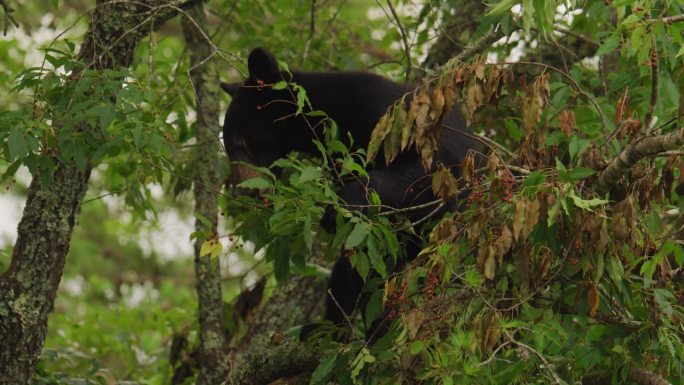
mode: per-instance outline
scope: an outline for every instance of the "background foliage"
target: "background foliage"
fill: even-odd
[[[684,176],[681,146],[650,154],[617,183],[605,184],[601,174],[621,151],[650,137],[681,133],[683,102],[684,5],[676,1],[499,1],[472,15],[468,23],[452,24],[467,2],[451,0],[428,2],[374,1],[251,1],[209,1],[209,35],[221,60],[222,80],[238,81],[245,72],[243,57],[255,46],[265,46],[291,68],[315,70],[368,69],[399,80],[431,81],[418,91],[408,114],[397,106],[379,125],[369,152],[350,153],[336,137],[333,124],[321,144],[322,161],[295,154],[276,163],[287,171],[279,180],[269,173],[242,185],[265,190],[259,198],[224,199],[225,222],[217,237],[223,246],[216,250],[225,272],[224,299],[232,302],[239,292],[267,275],[267,298],[289,274],[320,274],[342,250],[366,279],[370,301],[345,344],[324,335],[311,383],[535,383],[637,383],[643,371],[682,385],[684,350],[681,225]],[[82,16],[92,9],[78,1],[38,1],[15,6],[18,26],[0,40],[0,97],[6,101],[0,113],[0,170],[10,206],[25,193],[27,174],[49,183],[54,166],[46,155],[56,152],[79,165],[88,156],[97,165],[69,254],[36,383],[78,383],[77,377],[95,383],[131,380],[153,384],[169,383],[173,370],[169,357],[174,333],[186,334],[190,345],[196,342],[196,310],[190,257],[192,158],[203,147],[192,135],[194,91],[188,80],[189,63],[178,19],[153,34],[138,49],[134,66],[126,71],[84,72],[78,82],[68,82],[85,26]],[[429,155],[431,124],[451,105],[461,108],[486,143],[487,164],[467,164],[461,181],[437,171],[432,186],[441,198],[468,191],[463,211],[411,224],[378,205],[361,214],[341,208],[334,192],[340,177],[359,175],[376,150],[390,158],[409,142]],[[470,55],[434,71],[425,64],[445,35],[455,56],[469,43],[485,42],[482,57]],[[365,344],[365,325],[382,314],[384,306],[393,321],[388,333],[373,345]],[[327,235],[317,224],[327,205],[338,207],[338,232]],[[417,236],[423,241],[420,256],[402,264],[405,239]],[[227,327],[236,338],[244,331],[230,315]],[[0,254],[0,268],[9,266],[10,242]],[[94,132],[78,130],[86,122],[100,129]]]

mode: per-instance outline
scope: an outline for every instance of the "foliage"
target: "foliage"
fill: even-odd
[[[334,121],[319,142],[320,160],[294,154],[273,164],[281,170],[258,169],[262,176],[242,183],[241,187],[261,190],[259,196],[224,199],[227,224],[201,251],[231,262],[231,273],[241,279],[226,281],[230,299],[237,295],[257,256],[237,249],[251,241],[269,263],[256,269],[284,280],[291,274],[319,274],[321,266],[343,254],[366,280],[368,303],[352,321],[354,328],[346,342],[332,341],[332,333],[320,333],[321,360],[311,377],[312,385],[332,380],[345,384],[415,383],[440,384],[574,383],[596,379],[617,384],[634,380],[632,368],[644,369],[681,385],[684,371],[683,251],[681,237],[684,168],[681,147],[643,159],[606,192],[598,182],[612,160],[642,138],[680,132],[683,99],[684,8],[679,2],[650,0],[502,1],[493,3],[464,34],[473,42],[495,30],[506,38],[487,48],[483,57],[448,63],[416,89],[408,106],[402,100],[379,122],[367,152],[350,152],[337,136]],[[79,36],[64,36],[42,47],[39,63],[23,62],[29,51],[16,36],[0,41],[0,84],[9,103],[0,113],[1,180],[20,190],[13,180],[22,165],[43,183],[50,183],[55,158],[95,169],[90,194],[95,203],[84,205],[81,228],[73,240],[63,282],[81,282],[76,293],[61,289],[36,383],[77,383],[76,376],[104,384],[122,378],[149,383],[168,383],[172,369],[167,357],[173,331],[194,330],[195,301],[190,294],[192,273],[183,259],[166,264],[137,245],[141,226],[168,211],[188,212],[187,201],[161,198],[153,193],[161,185],[173,197],[188,190],[194,152],[203,148],[192,136],[194,90],[188,84],[188,65],[178,27],[171,25],[138,47],[136,64],[128,70],[88,72],[75,59]],[[319,69],[373,68],[390,76],[404,75],[406,67],[416,67],[460,1],[425,2],[417,10],[406,0],[391,3],[405,11],[399,19],[409,36],[410,52],[402,52],[402,34],[387,9],[378,12],[375,1],[330,1],[293,7],[291,1],[218,1],[209,2],[214,18],[210,35],[226,68],[225,78],[237,79],[244,70],[239,55],[260,44],[269,47],[292,68]],[[487,164],[465,163],[460,181],[438,168],[433,175],[433,191],[444,200],[461,196],[463,211],[410,223],[371,194],[372,205],[362,211],[343,208],[334,192],[342,181],[365,175],[366,166],[380,150],[389,162],[401,151],[418,151],[429,166],[444,111],[460,106],[486,145]],[[365,343],[365,330],[384,313],[392,321],[389,331],[372,344]],[[156,295],[132,306],[120,292],[137,284]],[[318,223],[331,205],[337,213],[335,234],[327,234]],[[420,239],[422,250],[414,260],[406,260],[406,239]],[[98,197],[113,195],[127,203],[123,211],[99,204]],[[65,1],[68,16],[55,22],[66,29],[82,9]],[[7,268],[10,252],[1,251],[0,268]],[[368,10],[384,16],[371,19]],[[82,130],[86,123],[98,130]]]
[[[468,65],[452,62],[415,92],[409,105],[402,99],[378,123],[367,155],[370,161],[382,146],[387,161],[413,145],[429,167],[436,142],[441,115],[459,99],[464,103],[467,119],[483,129],[492,123],[482,112],[492,113],[490,106],[498,106],[507,130],[495,130],[490,146],[488,163],[479,169],[466,161],[461,188],[470,192],[465,209],[426,228],[413,228],[427,241],[419,257],[382,285],[373,284],[372,274],[388,277],[384,264],[370,264],[364,256],[393,255],[386,247],[378,249],[370,231],[396,233],[407,229],[403,222],[387,222],[387,217],[371,210],[359,216],[345,212],[347,228],[339,228],[330,249],[342,249],[362,275],[368,278],[367,290],[374,291],[365,310],[365,319],[348,344],[328,344],[328,353],[314,373],[311,383],[323,383],[333,377],[342,383],[394,383],[416,381],[434,383],[569,383],[604,376],[619,384],[634,378],[632,368],[648,368],[676,382],[683,369],[681,275],[684,254],[669,215],[678,216],[681,204],[674,180],[682,181],[680,152],[664,153],[639,164],[606,196],[597,179],[611,160],[642,137],[677,132],[681,105],[680,27],[662,18],[680,12],[679,5],[647,2],[586,3],[572,21],[568,15],[581,6],[558,8],[554,2],[522,3],[521,13],[509,11],[517,2],[502,1],[484,16],[481,31],[499,22],[541,44],[557,44],[555,31],[563,21],[584,40],[596,39],[599,64],[613,69],[607,73],[577,61],[565,70],[544,63],[528,62],[505,65],[477,61]],[[370,347],[364,343],[364,328],[384,311],[396,320],[390,332]],[[455,184],[438,171],[432,185],[445,196],[455,196]],[[263,229],[275,245],[279,235],[290,237],[301,229],[281,235],[270,226]],[[277,250],[276,255],[296,258],[301,249]],[[275,202],[281,193],[277,184],[267,197]],[[510,53],[505,47],[491,49],[503,57]],[[324,168],[346,162],[338,160],[323,164]],[[261,224],[276,218],[276,208]],[[591,21],[616,19],[615,25]],[[602,30],[587,30],[587,26],[601,25]]]

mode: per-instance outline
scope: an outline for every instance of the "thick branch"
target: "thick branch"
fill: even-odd
[[[240,371],[236,374],[231,383],[246,385],[261,385],[281,382],[276,381],[282,378],[289,379],[288,384],[309,384],[310,373],[317,367],[319,358],[315,349],[306,348],[306,345],[296,342],[290,342],[279,346],[271,347],[251,356],[248,362],[240,367]]]
[[[636,368],[631,368],[629,373],[629,377],[631,380],[639,385],[671,385],[671,383],[663,378],[659,375],[651,372],[644,369]]]
[[[609,164],[605,170],[603,170],[599,176],[599,183],[598,188],[600,192],[605,192],[616,186],[619,179],[627,173],[638,162],[643,159],[666,151],[675,150],[684,145],[684,128],[681,128],[676,131],[664,135],[643,137],[635,142],[629,145],[614,159]]]
[[[195,201],[196,222],[195,227],[197,234],[217,234],[218,214],[218,193],[221,188],[218,132],[219,98],[218,84],[215,80],[219,78],[215,60],[211,60],[213,49],[204,39],[205,33],[201,30],[207,26],[203,3],[198,3],[187,11],[186,17],[182,21],[183,32],[190,53],[191,69],[189,75],[197,101],[198,118],[195,128],[197,141],[204,144],[196,153],[193,186]],[[201,245],[208,238],[200,236],[195,243],[195,270],[199,307],[200,339],[201,343],[199,363],[200,367],[199,384],[217,384],[222,382],[229,374],[227,335],[226,337],[219,262],[208,255],[200,256]],[[206,218],[211,224],[209,229],[200,218]]]
[[[631,367],[629,371],[629,380],[638,385],[671,385],[671,383],[659,375],[655,373],[639,368]],[[595,373],[590,373],[584,376],[581,381],[582,385],[600,385],[610,383],[611,373],[607,372],[593,372]]]

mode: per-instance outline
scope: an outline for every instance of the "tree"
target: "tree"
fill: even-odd
[[[0,356],[0,381],[4,384],[17,384],[30,383],[45,338],[48,315],[52,309],[69,245],[71,234],[78,215],[95,159],[94,151],[104,145],[106,138],[99,137],[91,119],[59,121],[59,106],[48,106],[50,116],[37,116],[37,120],[53,118],[52,125],[57,130],[68,128],[73,135],[89,136],[96,143],[77,143],[82,147],[69,158],[64,153],[64,148],[52,147],[50,138],[42,143],[28,141],[28,145],[40,147],[42,164],[32,170],[36,176],[32,181],[9,268],[0,277],[0,306],[3,310],[0,320],[0,334],[4,343]],[[97,88],[102,85],[95,82],[85,85],[83,79],[96,80],[101,73],[106,81],[108,76],[121,77],[113,71],[131,65],[136,46],[149,30],[156,28],[175,15],[178,9],[188,3],[179,1],[161,4],[147,3],[115,3],[99,2],[91,17],[90,28],[74,63],[67,63],[72,71],[65,78],[57,80],[49,91],[70,93],[81,100],[96,94],[100,103],[116,98],[115,87]],[[29,157],[27,143],[28,138],[18,131],[22,127],[17,127],[6,137],[9,153],[8,159],[16,160],[12,166],[14,170]],[[27,73],[22,87],[29,87],[40,79],[42,68],[37,72]],[[103,120],[108,119],[104,108],[98,115]],[[89,111],[96,114],[97,104]],[[5,12],[10,12],[4,1]],[[123,14],[136,16],[122,18]]]
[[[196,220],[194,237],[199,326],[177,318],[167,329],[178,331],[169,358],[180,382],[196,374],[200,383],[217,383],[222,379],[248,384],[287,383],[662,383],[683,384],[682,200],[684,181],[683,143],[682,5],[663,1],[502,1],[491,3],[451,0],[413,5],[403,1],[361,2],[218,1],[210,2],[100,2],[89,12],[90,24],[79,51],[68,39],[59,38],[44,53],[46,65],[36,68],[10,67],[15,93],[4,91],[17,106],[0,112],[3,181],[12,177],[19,166],[26,165],[33,176],[10,267],[0,277],[0,383],[29,383],[42,348],[62,272],[71,236],[88,188],[123,197],[134,218],[155,218],[151,184],[161,185],[171,196],[193,190]],[[240,187],[261,187],[259,197],[220,194],[228,163],[220,156],[218,78],[237,81],[245,69],[240,57],[257,45],[266,46],[293,68],[326,70],[368,68],[402,79],[410,76],[418,86],[408,112],[399,103],[381,120],[367,153],[348,153],[332,134],[321,140],[324,161],[295,154],[279,161],[280,179],[266,169]],[[325,207],[341,207],[334,193],[338,174],[360,175],[375,151],[402,152],[394,138],[404,135],[428,156],[433,134],[447,108],[462,108],[486,149],[487,165],[466,164],[460,181],[436,170],[432,188],[445,200],[467,191],[462,211],[409,224],[387,208],[345,212],[336,234],[326,234],[317,224]],[[354,317],[350,339],[340,342],[325,335],[311,344],[298,344],[291,327],[315,320],[323,294],[325,267],[342,251],[368,279],[369,302],[363,311],[368,321],[387,311],[393,318],[388,332],[373,345],[365,344],[363,317]],[[422,240],[422,252],[393,275],[385,271],[386,250],[408,232]],[[154,380],[141,374],[156,370],[137,363],[112,377],[157,383],[169,381],[168,363]],[[2,2],[7,30],[29,23],[23,5],[12,12],[8,1]],[[229,269],[251,259],[266,258],[220,283],[219,259],[229,260]],[[243,278],[255,270],[266,277],[248,291]],[[241,251],[247,240],[266,250],[264,258]],[[359,229],[371,229],[389,240],[383,244]],[[179,287],[179,276],[154,278]],[[218,221],[217,203],[228,219],[225,226]],[[0,49],[1,62],[16,63]],[[180,15],[181,27],[165,22]],[[225,308],[220,297],[234,297]],[[165,350],[171,338],[159,342]]]

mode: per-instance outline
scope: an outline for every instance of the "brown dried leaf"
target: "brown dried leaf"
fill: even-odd
[[[431,101],[430,117],[432,120],[433,124],[441,120],[443,116],[446,111],[444,107],[446,102],[445,97],[441,88],[438,87],[433,90]]]
[[[419,135],[427,130],[430,124],[430,97],[422,89],[414,98],[412,102],[412,109],[414,104],[416,105],[415,112],[416,116],[415,120],[416,126],[414,133],[415,135]]]
[[[496,346],[501,334],[500,317],[497,312],[493,312],[489,317],[484,317],[482,345],[482,352],[491,352]]]
[[[587,297],[589,308],[589,314],[592,318],[595,317],[598,311],[599,307],[599,294],[596,286],[592,285],[589,289],[588,294],[587,292]]]
[[[495,248],[491,245],[488,245],[486,252],[487,254],[484,265],[484,276],[489,280],[494,280],[496,271],[497,261]]]
[[[475,76],[478,80],[483,80],[485,75],[485,66],[481,63],[476,63],[471,66],[472,70],[473,69]]]
[[[466,98],[466,106],[467,112],[466,116],[468,126],[472,121],[472,119],[476,110],[482,105],[484,97],[481,85],[478,83],[474,83],[468,90]]]
[[[619,100],[616,106],[616,113],[615,120],[616,126],[620,126],[621,123],[624,115],[624,111],[627,104],[628,88],[627,86],[622,96]]]
[[[500,94],[500,90],[502,82],[501,75],[501,71],[496,67],[491,67],[488,76],[486,83],[485,90],[485,101],[489,103],[498,98]]]
[[[501,234],[497,243],[498,249],[498,256],[500,261],[505,254],[509,251],[513,243],[513,234],[508,226],[503,226]]]
[[[570,110],[564,110],[559,113],[560,129],[567,137],[571,137],[575,124],[575,115],[574,111]]]
[[[425,92],[421,92],[415,96],[412,103],[416,103],[416,126],[413,133],[413,141],[420,156],[424,169],[429,170],[432,165],[432,158],[438,147],[441,126],[431,116],[431,99]]]
[[[447,200],[458,197],[458,189],[457,182],[453,174],[447,167],[440,165],[437,171],[433,173],[432,180],[432,187],[434,195],[442,199]]]
[[[488,162],[487,164],[489,173],[490,172],[495,172],[500,168],[501,162],[500,158],[498,157],[494,151],[492,151],[489,156],[488,158]]]
[[[551,264],[552,259],[550,249],[544,248],[540,255],[539,260],[537,266],[537,278],[540,282],[547,277]]]
[[[406,316],[406,324],[409,334],[410,340],[415,340],[417,334],[425,319],[425,314],[419,310],[415,308],[409,312]]]
[[[526,213],[529,202],[525,197],[520,197],[515,203],[515,211],[513,221],[513,239],[517,242],[520,236],[523,231],[527,214]]]
[[[513,99],[516,95],[516,90],[515,77],[511,69],[505,69],[502,75],[502,79],[504,84],[507,88],[508,96]]]
[[[385,138],[384,145],[385,160],[387,164],[391,163],[404,148],[402,146],[402,142],[404,133],[406,114],[405,110],[401,107],[393,108],[393,120],[390,132],[389,138]],[[411,135],[409,133],[405,135]]]
[[[373,131],[371,135],[371,138],[368,146],[367,161],[373,160],[377,154],[383,141],[390,132],[392,127],[393,119],[391,112],[388,112],[380,118]]]
[[[527,135],[531,135],[534,131],[537,124],[541,116],[543,109],[547,104],[550,93],[550,89],[548,83],[548,74],[543,74],[536,78],[531,87],[529,87],[523,103],[523,126]]]
[[[442,88],[442,92],[444,96],[445,100],[445,108],[450,111],[455,105],[458,100],[457,84],[450,82],[445,82]]]
[[[529,203],[527,208],[524,228],[523,233],[524,237],[528,237],[538,222],[539,220],[540,202],[536,199]]]
[[[433,244],[451,237],[457,233],[457,229],[456,224],[452,219],[446,218],[442,220],[434,227],[429,236],[429,243]]]

